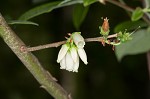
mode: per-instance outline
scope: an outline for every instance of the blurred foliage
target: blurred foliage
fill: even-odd
[[[73,14],[73,22],[76,29],[76,30],[80,30],[79,29],[85,18],[88,12],[89,8],[90,7],[85,7],[82,5],[77,5],[74,7]]]
[[[140,26],[140,28],[144,28],[148,26],[148,24],[143,21],[140,21],[142,20],[132,22],[132,21],[129,20],[127,21],[122,22],[117,25],[116,26],[114,30],[115,33],[122,31],[125,31],[127,29],[129,31],[133,31]]]
[[[87,6],[92,4],[93,3],[97,2],[99,0],[83,0],[84,7],[85,6]]]
[[[150,32],[146,32],[148,26],[143,20],[131,22],[131,17],[122,9],[107,2],[105,6],[101,4],[95,0],[66,0],[65,1],[53,0],[1,0],[0,7],[0,11],[7,20],[26,20],[22,22],[24,22],[30,19],[29,23],[30,22],[38,23],[40,26],[28,25],[12,25],[11,27],[24,42],[29,46],[33,46],[50,43],[58,41],[65,40],[66,33],[71,33],[76,31],[73,21],[73,11],[75,6],[77,6],[76,3],[82,3],[86,6],[90,5],[88,11],[84,20],[75,19],[80,22],[76,22],[80,27],[83,37],[93,37],[100,36],[98,28],[102,23],[101,17],[108,17],[111,31],[116,27],[115,32],[123,31],[125,29],[131,31],[135,29],[140,25],[142,28],[135,32],[135,39],[132,41],[117,47],[121,47],[116,49],[116,54],[122,61],[118,62],[114,52],[112,51],[112,47],[110,46],[103,47],[100,43],[91,42],[86,44],[85,49],[88,56],[88,64],[86,67],[81,61],[79,71],[78,73],[74,73],[59,69],[60,66],[56,62],[58,52],[60,48],[52,48],[39,51],[33,52],[38,58],[39,60],[46,69],[51,72],[53,76],[57,78],[59,83],[69,92],[70,92],[75,99],[149,99],[150,87],[148,77],[147,62],[145,52],[149,50],[149,34]],[[0,99],[53,99],[44,89],[40,88],[40,86],[34,78],[30,73],[23,65],[19,60],[12,52],[6,44],[0,38],[0,46],[1,44],[0,55]],[[133,0],[130,2],[125,1],[128,5],[135,7],[141,4],[140,0]],[[133,52],[129,56],[129,51]],[[125,24],[121,22],[128,22]],[[79,17],[79,15],[75,15]]]
[[[148,42],[150,39],[150,31],[148,30],[143,30],[145,29],[141,30],[132,35],[132,38],[135,38],[129,42],[127,42],[116,47],[117,54],[116,54],[118,58],[118,60],[122,60],[120,59],[123,58],[124,55],[128,55],[128,54],[132,55],[133,54],[137,54],[141,53],[148,52],[150,48],[149,44],[147,44],[147,40]],[[127,47],[124,47],[125,46]]]
[[[140,17],[141,19],[144,14],[143,10],[141,9],[143,8],[137,7],[133,13],[132,14],[131,20],[134,21],[136,21],[140,19]]]

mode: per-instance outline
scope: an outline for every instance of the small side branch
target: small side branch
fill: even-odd
[[[115,0],[104,0],[106,1],[113,4],[126,10],[130,12],[133,12],[135,10],[131,8],[130,7],[119,2]]]
[[[123,8],[125,10],[130,12],[134,12],[135,9],[132,8],[127,5],[123,4],[117,1],[117,0],[104,0],[110,3],[111,3],[121,8]],[[146,15],[143,15],[142,19],[143,18],[143,19],[147,24],[150,25],[150,22]],[[141,0],[142,1],[142,0]],[[144,0],[143,0],[144,1]]]
[[[59,41],[61,42],[57,42],[49,44],[41,45],[33,47],[30,47],[26,48],[26,51],[30,51],[28,52],[40,50],[53,47],[57,47],[65,43],[67,41]]]
[[[40,50],[48,48],[57,47],[65,43],[67,41],[60,41],[58,42],[53,43],[42,45],[41,45],[33,47],[29,47],[25,49],[25,51],[29,51],[28,52]],[[96,37],[94,38],[87,38],[86,37],[85,42],[102,42],[103,41],[103,37]],[[106,38],[112,38],[117,37],[117,34],[112,34],[114,35],[110,35]]]

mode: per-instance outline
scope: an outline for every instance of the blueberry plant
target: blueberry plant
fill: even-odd
[[[125,0],[61,0],[59,1],[55,1],[40,5],[27,11],[23,14],[16,20],[10,20],[6,22],[2,15],[0,15],[0,35],[5,42],[12,50],[27,68],[32,74],[35,78],[48,93],[57,99],[72,99],[72,96],[67,92],[57,83],[55,78],[47,71],[43,67],[36,57],[32,53],[32,51],[43,50],[41,49],[56,47],[61,46],[57,59],[57,63],[60,63],[60,69],[64,69],[73,72],[78,72],[79,64],[79,60],[81,59],[85,65],[88,65],[88,53],[84,49],[84,45],[89,42],[95,41],[100,42],[104,46],[107,44],[112,46],[118,60],[119,62],[125,55],[133,55],[141,53],[147,53],[147,60],[150,61],[150,44],[147,44],[147,42],[150,42],[150,1],[148,0],[141,0],[142,6],[138,6],[134,9],[126,4]],[[122,8],[129,14],[130,20],[123,22],[119,24],[115,27],[114,31],[110,31],[109,15],[103,19],[103,23],[100,23],[99,30],[99,37],[89,38],[83,38],[81,31],[78,32],[68,33],[68,37],[66,37],[66,40],[38,46],[32,47],[26,46],[23,42],[16,34],[8,25],[18,24],[39,25],[36,23],[29,20],[45,13],[49,13],[53,10],[64,7],[68,6],[72,6],[78,3],[80,6],[75,7],[74,12],[73,19],[73,23],[76,29],[78,30],[85,18],[90,8],[93,3],[100,3],[106,5],[110,3]],[[150,64],[147,65],[150,67]]]

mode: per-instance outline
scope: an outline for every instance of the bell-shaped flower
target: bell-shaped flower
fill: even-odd
[[[69,48],[70,47],[66,44],[63,44],[58,54],[57,63],[61,63],[60,62],[65,56]]]
[[[87,65],[88,64],[87,60],[87,56],[85,50],[82,48],[78,48],[78,52],[79,56],[84,63],[85,64]]]
[[[65,69],[69,71],[78,72],[79,64],[79,58],[78,54],[77,57],[75,58],[77,58],[75,63],[71,55],[71,53],[72,52],[68,51],[65,56],[60,62],[60,69]]]
[[[58,54],[57,62],[60,63],[60,69],[65,69],[69,71],[76,72],[78,72],[79,64],[79,56],[84,63],[85,64],[87,65],[88,64],[87,60],[87,56],[85,50],[83,49],[85,44],[84,38],[80,35],[82,33],[78,32],[76,32],[72,34],[70,38],[68,38],[67,43],[62,45],[62,46]]]
[[[77,51],[77,47],[76,49],[75,45],[72,45],[71,49],[70,47],[70,53],[73,60],[75,63],[77,61],[77,57],[79,57]]]
[[[66,70],[71,71],[73,70],[74,64],[73,58],[71,56],[70,52],[67,52],[65,59],[66,63]]]
[[[81,32],[74,32],[72,35],[73,40],[77,47],[79,48],[83,48],[85,44],[84,38],[81,36]]]
[[[60,62],[60,69],[66,69],[66,58],[64,57]]]
[[[77,59],[75,63],[73,68],[73,72],[78,72],[79,64],[79,56],[77,56]]]

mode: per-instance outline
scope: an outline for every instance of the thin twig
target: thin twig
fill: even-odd
[[[35,51],[44,49],[53,47],[57,47],[65,43],[67,41],[59,41],[61,42],[50,43],[52,44],[41,45],[33,47],[30,47],[26,48],[26,51]],[[130,7],[115,0],[104,0],[118,6],[130,12],[133,12],[135,10],[131,8]],[[96,41],[101,42],[103,38],[101,37],[96,37],[94,38],[89,38],[85,39],[85,42],[92,42]],[[149,24],[150,24],[149,20],[145,17],[147,16],[143,16],[143,19]],[[108,38],[112,38],[118,36],[115,34],[108,36]]]
[[[128,11],[133,12],[135,10],[126,5],[119,2],[115,0],[104,0],[115,5],[117,5],[117,6],[122,8]]]
[[[30,51],[28,52],[40,50],[53,47],[57,47],[65,43],[67,41],[61,41],[59,42],[51,43],[49,44],[41,45],[33,47],[28,47],[24,50],[26,51]]]
[[[106,1],[113,4],[126,10],[130,12],[134,12],[132,11],[136,10],[126,5],[119,2],[115,0],[104,0]],[[144,14],[143,17],[142,17],[145,22],[150,25],[150,22]]]
[[[65,43],[67,41],[60,41],[58,42],[53,43],[42,45],[41,45],[33,47],[29,47],[24,50],[26,51],[30,51],[28,52],[40,50],[48,48],[57,47]],[[94,38],[87,38],[86,37],[85,42],[102,42],[103,38],[104,37],[96,37]],[[108,38],[118,37],[117,36],[117,34],[112,34],[114,35],[109,35]]]

